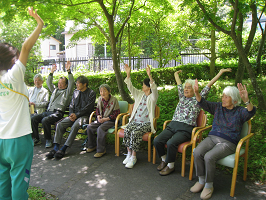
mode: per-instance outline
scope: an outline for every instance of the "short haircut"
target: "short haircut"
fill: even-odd
[[[150,87],[150,79],[149,78],[145,78],[143,81],[144,84],[148,87]]]
[[[64,80],[66,85],[68,85],[68,79],[65,77],[61,77],[58,79],[63,79]]]
[[[232,98],[232,102],[235,108],[237,106],[241,103],[241,99],[238,88],[235,86],[228,86],[223,90],[223,94],[224,94],[231,97]]]
[[[79,76],[76,80],[76,83],[78,81],[83,84],[87,83],[86,84],[86,87],[88,87],[88,85],[89,81],[87,77],[83,75]]]
[[[42,78],[41,74],[37,74],[34,76],[34,80],[37,78],[41,79],[42,82],[43,80],[43,76]]]
[[[193,90],[195,84],[195,80],[189,79],[187,79],[183,85],[183,89],[185,87],[186,83],[187,83],[191,84]]]
[[[100,89],[104,87],[105,88],[107,89],[110,94],[111,90],[111,89],[109,85],[107,84],[101,84],[99,88],[99,92],[100,90]]]
[[[0,43],[0,71],[4,70],[8,71],[7,70],[11,69],[14,63],[13,61],[16,61],[19,57],[19,55],[20,53],[18,49],[7,43]]]

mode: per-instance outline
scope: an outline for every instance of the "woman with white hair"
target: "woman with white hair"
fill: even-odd
[[[212,196],[213,190],[213,183],[216,165],[215,165],[216,161],[225,157],[235,152],[236,146],[240,139],[240,135],[243,124],[255,115],[256,109],[250,101],[248,97],[248,93],[245,86],[238,82],[238,88],[234,86],[228,86],[223,90],[222,102],[211,102],[207,101],[199,94],[197,80],[194,89],[195,95],[199,105],[208,112],[214,115],[212,129],[209,133],[208,137],[201,142],[195,149],[193,153],[196,173],[200,180],[189,190],[195,193],[203,190],[200,196],[201,199],[208,199]],[[241,99],[245,102],[246,108],[237,105],[241,104]]]
[[[167,126],[154,140],[154,146],[158,154],[161,158],[161,162],[157,169],[160,175],[167,175],[173,172],[175,169],[174,165],[176,157],[176,153],[179,145],[187,141],[191,141],[191,135],[193,128],[197,126],[197,118],[201,109],[197,102],[193,88],[196,81],[190,79],[186,80],[183,87],[179,75],[183,70],[178,70],[174,75],[178,86],[179,102],[174,113],[172,120]],[[221,69],[219,73],[215,76],[201,92],[201,96],[206,97],[210,90],[210,88],[218,79],[224,72],[231,72],[230,68],[226,69]],[[165,152],[165,144],[167,144],[167,155]]]
[[[29,95],[29,103],[30,107],[33,104],[35,113],[40,114],[47,110],[46,109],[46,108],[49,102],[49,94],[47,89],[46,89],[42,86],[43,82],[43,78],[40,74],[36,74],[34,77],[34,83],[35,87],[32,87],[28,89]]]

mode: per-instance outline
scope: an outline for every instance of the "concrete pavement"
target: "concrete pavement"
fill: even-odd
[[[158,158],[156,166],[147,161],[147,151],[140,151],[137,155],[138,160],[133,169],[126,169],[122,163],[125,156],[116,157],[114,153],[114,146],[107,144],[107,154],[100,158],[93,158],[95,152],[89,153],[80,150],[82,141],[76,140],[71,148],[69,148],[64,158],[60,160],[50,159],[46,159],[45,155],[52,149],[44,149],[44,140],[42,140],[43,144],[34,147],[34,156],[32,165],[30,185],[39,187],[45,191],[52,199],[67,200],[94,200],[98,199],[105,200],[127,200],[131,199],[146,200],[189,200],[200,199],[200,193],[194,194],[189,191],[190,187],[196,182],[195,175],[193,180],[189,181],[188,177],[189,167],[189,163],[186,167],[186,176],[181,178],[181,158],[177,159],[175,165],[175,172],[167,176],[160,176],[156,168],[159,163]],[[231,175],[227,175],[221,171],[216,171],[217,175],[214,182],[214,192],[211,199],[218,200],[230,200],[234,199],[245,200],[257,200],[266,199],[266,185],[258,186],[251,182],[245,182],[238,176],[234,198],[230,197]],[[122,148],[122,151],[126,149]]]

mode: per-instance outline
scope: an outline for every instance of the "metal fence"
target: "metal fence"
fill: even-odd
[[[44,62],[39,63],[39,71],[44,74],[45,73],[49,73],[53,63],[57,63],[57,71],[61,72],[65,71],[65,65],[68,60],[71,62],[74,72],[86,72],[91,71],[95,72],[106,71],[113,71],[113,62],[111,57],[106,58],[102,57],[91,57],[93,58],[85,57],[76,58],[64,59],[65,58],[47,60]],[[172,60],[164,67],[172,67],[177,66],[181,64],[190,64],[188,63],[195,64],[200,63],[204,61],[209,61],[208,55],[210,55],[210,51],[200,52],[193,50],[195,51],[185,51],[180,53],[179,60]],[[144,69],[147,65],[151,65],[154,68],[158,68],[159,62],[151,58],[147,57],[132,57],[131,60],[132,69]],[[120,63],[120,70],[123,71],[125,63],[129,63],[129,57],[122,57]]]

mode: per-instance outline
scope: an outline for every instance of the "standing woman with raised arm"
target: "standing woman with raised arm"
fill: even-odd
[[[158,96],[157,86],[152,78],[150,68],[147,64],[146,71],[149,78],[145,78],[143,82],[142,90],[138,90],[133,86],[130,77],[131,69],[126,63],[125,69],[127,76],[124,81],[127,85],[128,88],[132,95],[135,100],[135,102],[132,113],[127,126],[124,131],[124,136],[123,143],[127,148],[128,152],[126,157],[123,162],[126,168],[133,168],[137,160],[136,153],[139,149],[140,142],[142,141],[142,136],[147,132],[151,132],[155,133],[153,122],[153,118],[155,117],[155,108]]]
[[[35,13],[32,8],[28,9],[30,15],[37,21],[37,26],[28,39],[26,39],[22,46],[21,53],[14,47],[6,43],[0,43],[0,113],[0,199],[20,199],[27,200],[28,198],[27,190],[29,185],[31,165],[33,156],[33,144],[31,134],[31,126],[29,109],[28,92],[26,85],[24,82],[24,76],[29,53],[38,38],[43,26],[43,22],[35,10]]]

